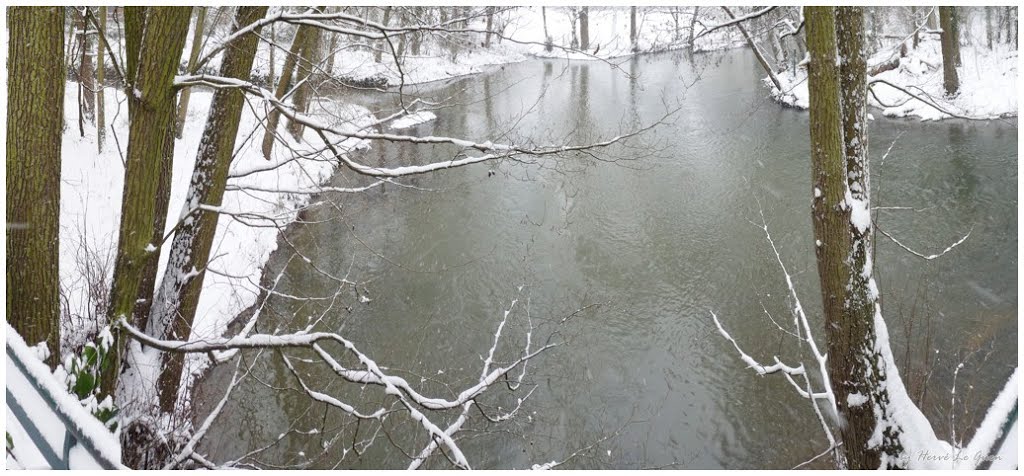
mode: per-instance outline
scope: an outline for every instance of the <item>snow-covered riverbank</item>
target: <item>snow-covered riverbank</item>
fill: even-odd
[[[307,142],[296,142],[281,128],[281,137],[287,137],[287,144],[276,144],[271,161],[265,160],[260,149],[262,134],[257,113],[247,108],[243,112],[235,157],[222,207],[225,213],[220,218],[193,329],[193,337],[219,336],[234,316],[255,302],[263,266],[277,246],[278,231],[266,217],[274,219],[280,227],[294,220],[299,210],[308,205],[314,190],[333,175],[338,161],[315,152],[316,137],[310,132]],[[112,272],[118,237],[124,170],[122,157],[127,143],[128,125],[124,96],[119,89],[106,88],[106,97],[113,131],[108,129],[106,147],[102,153],[97,152],[95,129],[86,125],[84,138],[77,129],[77,84],[67,82],[65,94],[66,128],[62,152],[60,267],[64,309],[77,331],[62,333],[67,344],[76,345],[85,337],[82,330],[95,326],[96,318],[105,312],[105,291]],[[198,90],[193,92],[183,137],[176,141],[171,194],[166,231],[172,231],[181,213],[212,96],[210,91]],[[364,107],[323,101],[321,113],[351,130],[364,126],[375,120]],[[158,280],[166,264],[170,248],[168,239],[161,251]],[[345,145],[351,148],[362,146],[361,141],[350,140]],[[302,160],[293,160],[293,154],[313,154]],[[246,212],[249,216],[231,216],[231,212]]]
[[[924,39],[916,49],[909,49],[905,57],[899,58],[899,48],[883,50],[868,60],[868,69],[898,59],[898,67],[869,77],[869,81],[880,80],[871,86],[873,94],[869,94],[869,105],[881,109],[882,114],[892,117],[917,117],[923,120],[937,120],[951,118],[952,114],[981,119],[1017,116],[1017,75],[1018,51],[1009,44],[996,44],[992,50],[981,44],[961,46],[962,66],[957,68],[960,84],[960,93],[952,98],[946,97],[943,87],[942,59],[939,40],[935,39]],[[767,83],[772,90],[772,95],[783,104],[803,109],[808,107],[808,93],[806,68],[798,68],[796,72],[788,71],[778,74],[784,88],[780,93]],[[888,84],[905,89],[947,111],[943,111]]]

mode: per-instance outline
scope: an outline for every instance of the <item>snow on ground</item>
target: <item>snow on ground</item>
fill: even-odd
[[[587,52],[568,52],[564,49],[556,48],[549,52],[544,48],[545,38],[541,7],[524,7],[513,12],[505,33],[515,40],[529,43],[526,50],[533,56],[578,59],[607,59],[648,52],[663,51],[685,47],[687,43],[691,7],[681,7],[677,13],[679,31],[676,33],[676,19],[673,15],[670,7],[646,7],[637,9],[637,52],[633,51],[630,39],[630,7],[588,7],[589,47]],[[572,16],[570,8],[560,7],[549,7],[546,12],[548,32],[554,45],[569,48],[572,43]],[[709,51],[735,47],[744,44],[731,29],[724,29],[695,40],[695,51]]]
[[[962,67],[957,67],[961,92],[954,98],[945,98],[940,43],[937,39],[922,39],[917,49],[908,48],[908,56],[901,58],[898,68],[868,78],[869,82],[876,79],[891,83],[928,99],[949,112],[973,118],[991,118],[1017,116],[1017,50],[1008,44],[996,44],[992,50],[981,44],[961,46]],[[923,120],[941,120],[952,116],[885,84],[877,83],[872,87],[874,95],[869,94],[869,106],[881,109],[883,115],[893,117],[917,117]],[[806,110],[809,103],[806,68],[798,68],[797,72],[787,71],[778,75],[784,87],[781,93],[773,88],[772,95],[782,103]],[[868,59],[868,68],[888,61],[899,54],[897,49],[886,48]]]
[[[439,44],[434,36],[424,38],[420,55],[411,55],[407,45],[401,65],[396,65],[388,47],[379,41],[375,44],[339,44],[335,53],[333,74],[349,80],[385,79],[390,87],[431,82],[487,71],[487,67],[523,61],[531,56],[591,60],[599,60],[636,54],[632,50],[629,38],[629,7],[589,7],[590,46],[586,53],[570,51],[572,34],[571,11],[565,7],[547,7],[547,31],[556,47],[546,52],[542,7],[518,7],[495,15],[495,29],[500,29],[508,39],[492,36],[490,48],[481,48],[487,37],[482,33],[464,34],[463,43],[452,49],[450,43]],[[669,8],[648,7],[637,10],[638,48],[639,53],[662,51],[685,47],[691,7],[679,8],[678,17],[680,31],[677,37],[675,20]],[[734,29],[725,28],[694,41],[696,51],[707,51],[738,47],[745,44]],[[261,41],[253,71],[256,76],[270,77],[269,46]],[[481,17],[467,23],[466,29],[486,31],[486,20]],[[275,54],[273,70],[279,75],[286,57],[279,49]],[[384,48],[380,63],[375,61],[375,48]],[[208,63],[208,68],[216,68],[219,64],[219,56]],[[279,38],[287,47],[287,35],[278,31]],[[225,32],[215,32],[213,36],[225,36]],[[722,15],[713,11],[710,15]]]

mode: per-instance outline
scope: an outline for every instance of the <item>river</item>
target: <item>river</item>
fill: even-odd
[[[781,376],[757,377],[713,327],[712,310],[751,356],[770,362],[774,354],[796,363],[795,340],[773,325],[767,312],[788,330],[793,325],[784,277],[760,226],[758,203],[816,330],[822,326],[809,211],[811,199],[807,112],[779,107],[767,97],[754,56],[740,50],[689,57],[679,52],[644,56],[618,63],[531,60],[482,74],[410,90],[448,106],[437,111],[438,118],[409,132],[515,143],[586,143],[651,123],[678,106],[679,110],[653,131],[592,157],[582,154],[538,161],[480,164],[419,177],[358,195],[332,195],[290,229],[265,270],[264,283],[287,266],[277,291],[297,296],[331,296],[339,286],[293,254],[292,245],[324,271],[360,282],[361,303],[348,288],[333,305],[272,295],[258,327],[261,332],[298,329],[319,317],[318,329],[340,331],[377,360],[434,395],[446,397],[476,379],[503,311],[518,297],[506,334],[513,340],[497,354],[506,361],[523,342],[527,315],[537,327],[534,345],[549,337],[560,345],[530,362],[525,388],[513,393],[499,384],[483,402],[510,407],[533,386],[537,387],[513,421],[490,425],[474,410],[459,443],[476,468],[520,468],[563,458],[606,438],[567,462],[569,468],[791,468],[827,447],[813,411]],[[941,438],[949,438],[951,423],[961,439],[1011,373],[1017,361],[1017,123],[888,119],[875,110],[869,129],[873,201],[878,210],[878,225],[908,246],[925,254],[937,253],[970,231],[970,238],[943,257],[926,262],[877,235],[876,268],[893,349],[916,397],[929,367],[923,408]],[[247,463],[262,467],[297,465],[334,468],[351,442],[356,423],[292,390],[297,384],[276,353],[245,354],[253,372],[235,392],[199,450],[215,461],[225,461],[272,443],[291,427],[314,434],[291,433]],[[298,367],[317,388],[369,410],[390,399],[377,389],[345,385],[323,364]],[[451,158],[451,147],[376,144],[357,158],[369,164],[410,165]],[[340,467],[403,468],[409,460],[380,433],[374,447],[360,456],[348,452]],[[199,417],[220,399],[235,366],[222,364],[196,385]],[[417,453],[426,440],[423,430],[398,414],[386,423],[387,434],[406,452]],[[967,357],[957,381],[956,419],[950,423],[952,370]],[[339,187],[367,182],[343,170],[331,182]],[[347,97],[394,107],[394,94]],[[370,438],[375,426],[363,422],[358,439]],[[426,466],[449,467],[438,454]],[[437,420],[445,426],[456,414]]]

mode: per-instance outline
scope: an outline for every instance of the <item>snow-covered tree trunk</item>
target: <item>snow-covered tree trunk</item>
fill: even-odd
[[[58,257],[61,157],[64,99],[64,7],[7,7],[9,35],[6,164],[6,218],[7,224],[6,319],[30,345],[45,341],[51,351],[47,362],[52,368],[60,359],[60,313]]]
[[[885,385],[886,369],[875,347],[874,319],[878,304],[878,294],[872,279],[870,202],[867,152],[866,69],[863,7],[837,7],[835,27],[840,61],[838,71],[842,120],[843,154],[845,158],[818,155],[815,159],[831,161],[840,168],[822,166],[839,175],[823,176],[816,186],[823,196],[815,199],[816,239],[823,296],[827,305],[825,326],[826,330],[830,377],[836,401],[847,464],[854,469],[873,469],[879,467],[882,453],[896,456],[903,450],[899,445],[899,428],[889,428],[882,441],[872,441],[889,397]],[[838,226],[837,237],[826,232],[826,221],[830,227],[834,220]],[[820,70],[819,59],[825,63],[825,57],[812,57],[811,67]],[[824,279],[835,274],[837,279]]]
[[[172,133],[176,93],[173,84],[178,65],[178,58],[184,46],[190,14],[190,7],[147,7],[145,34],[141,45],[135,80],[128,101],[136,103],[130,125],[118,242],[108,315],[113,320],[132,317],[146,265],[158,257],[152,242],[157,212],[162,169],[168,160],[166,142],[173,139]],[[117,351],[104,370],[102,395],[112,395],[115,389],[125,342],[120,332],[115,332]]]
[[[167,267],[147,333],[159,339],[188,340],[193,322],[216,229],[219,215],[216,211],[197,209],[201,206],[219,207],[223,197],[244,101],[244,93],[236,89],[218,89],[214,94],[206,126],[199,146],[197,159],[183,211],[183,220],[175,235]],[[221,77],[247,79],[252,67],[258,40],[257,32],[236,41],[232,48],[227,49],[221,67]],[[171,353],[165,357],[160,378],[160,406],[163,412],[172,412],[177,397],[183,362],[183,354]],[[235,30],[251,24],[266,16],[267,6],[251,7],[243,6],[238,8]]]

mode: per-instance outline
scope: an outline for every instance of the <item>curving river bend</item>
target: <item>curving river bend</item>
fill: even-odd
[[[813,413],[782,378],[759,378],[744,366],[731,346],[714,331],[709,312],[713,310],[748,353],[767,361],[774,354],[796,360],[793,341],[766,318],[766,310],[784,326],[792,322],[784,280],[759,224],[758,201],[814,326],[822,326],[811,234],[807,112],[781,108],[765,97],[759,67],[749,51],[733,51],[689,58],[682,52],[643,56],[614,67],[601,62],[527,61],[475,76],[408,91],[451,104],[411,132],[482,140],[547,143],[595,141],[659,119],[669,109],[681,107],[668,123],[627,144],[611,147],[596,158],[580,155],[525,164],[508,161],[445,171],[404,181],[426,191],[392,186],[358,195],[333,196],[287,232],[288,241],[323,270],[364,283],[358,290],[372,301],[359,303],[350,289],[334,304],[270,297],[259,330],[294,330],[322,314],[321,329],[339,330],[382,364],[401,370],[429,394],[450,397],[445,384],[460,389],[476,378],[501,314],[518,295],[510,336],[521,345],[527,308],[538,340],[551,336],[563,344],[530,363],[527,382],[538,387],[513,422],[489,426],[475,413],[460,443],[476,468],[519,468],[563,458],[611,434],[609,438],[566,464],[578,468],[789,468],[821,452],[826,446]],[[915,395],[928,375],[923,408],[941,437],[949,438],[951,412],[960,436],[994,396],[1017,363],[1017,121],[928,123],[882,117],[874,110],[869,132],[874,206],[914,208],[878,210],[878,225],[902,242],[926,254],[938,252],[971,230],[969,239],[944,257],[928,261],[912,256],[879,234],[875,260],[894,352]],[[279,357],[247,353],[254,377],[242,382],[200,449],[213,461],[224,461],[269,444],[292,427],[318,434],[290,434],[250,463],[267,467],[299,464],[331,469],[342,456],[342,442],[322,455],[322,445],[339,435],[350,441],[356,424],[294,392],[272,389],[296,384]],[[265,271],[264,282],[285,269],[278,291],[301,296],[330,296],[338,286],[302,262],[283,241]],[[368,164],[409,165],[451,157],[451,148],[377,144],[358,158]],[[300,367],[320,389],[370,407],[384,398],[379,391],[342,386],[325,365]],[[341,467],[403,468],[409,461],[383,437],[362,458],[348,453]],[[219,400],[235,366],[215,368],[195,389],[200,417]],[[396,418],[388,433],[408,452],[418,452],[425,440],[421,430]],[[952,370],[969,355],[957,383],[961,397],[951,411]],[[345,97],[394,108],[394,95]],[[516,398],[500,387],[488,404],[513,406]],[[343,171],[332,182],[348,187],[366,181]],[[426,466],[448,467],[437,455]]]

